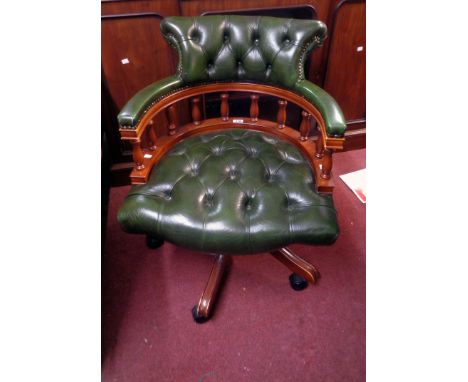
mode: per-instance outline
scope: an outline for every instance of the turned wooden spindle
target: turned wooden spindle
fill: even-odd
[[[251,121],[255,122],[258,121],[259,110],[258,103],[259,96],[257,94],[254,94],[250,95],[251,102],[250,109],[250,115]]]
[[[324,179],[330,179],[331,175],[332,163],[332,150],[328,149],[324,149],[323,154],[324,152],[322,163],[322,167],[320,176]]]
[[[191,110],[192,120],[193,124],[198,125],[199,125],[201,120],[200,101],[200,97],[193,97],[191,100],[192,107]]]
[[[176,123],[176,109],[174,104],[173,104],[166,108],[166,116],[169,122],[168,130],[168,134],[170,135],[174,135],[177,126]]]
[[[229,118],[229,106],[228,101],[229,95],[228,93],[225,93],[221,94],[221,109],[220,107],[221,118],[223,121],[227,121]]]
[[[283,129],[285,125],[286,121],[286,111],[287,101],[283,99],[279,99],[278,102],[279,107],[277,115],[277,121],[278,127],[279,129]]]
[[[300,140],[302,141],[306,141],[309,137],[310,130],[311,124],[311,114],[305,111],[302,111],[302,119],[300,127]]]
[[[144,159],[144,155],[143,151],[141,147],[141,141],[142,140],[138,139],[131,142],[133,149],[133,158],[136,164],[136,168],[137,170],[141,170],[145,168],[143,164]]]
[[[320,129],[318,129],[317,138],[315,142],[316,150],[315,157],[319,159],[321,159],[323,156],[324,155],[323,150],[323,140],[322,135]]]
[[[156,151],[156,145],[157,137],[154,128],[154,124],[153,120],[151,120],[148,125],[147,129],[148,129],[149,138],[150,142],[150,149],[154,151],[155,149]]]

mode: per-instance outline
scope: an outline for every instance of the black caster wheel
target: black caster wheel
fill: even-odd
[[[152,249],[156,249],[160,247],[164,244],[164,240],[161,239],[153,236],[148,236],[150,235],[146,236],[146,244],[148,248]]]
[[[204,323],[208,321],[208,319],[202,316],[199,316],[197,313],[197,305],[195,305],[192,309],[192,314],[193,318],[196,323],[200,324]]]
[[[308,283],[306,279],[299,275],[294,273],[292,273],[289,277],[290,284],[293,289],[297,291],[300,291],[304,289],[308,286]]]

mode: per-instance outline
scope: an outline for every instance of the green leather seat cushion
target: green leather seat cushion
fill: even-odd
[[[155,166],[146,185],[133,186],[118,214],[118,218],[125,231],[153,235],[185,248],[215,253],[238,254],[257,253],[284,247],[292,243],[321,244],[332,243],[338,235],[336,214],[331,196],[316,194],[313,174],[308,162],[293,144],[266,133],[240,129],[229,129],[221,132],[207,133],[187,138],[176,145]]]

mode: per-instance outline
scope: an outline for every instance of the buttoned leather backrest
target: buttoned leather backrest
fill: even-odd
[[[326,26],[322,22],[314,20],[302,20],[255,16],[241,16],[226,15],[222,16],[178,17],[166,17],[161,23],[161,31],[168,42],[177,49],[179,56],[178,75],[185,83],[215,81],[251,81],[273,83],[291,89],[300,81],[304,79],[303,63],[308,53],[314,48],[321,45],[326,36]]]

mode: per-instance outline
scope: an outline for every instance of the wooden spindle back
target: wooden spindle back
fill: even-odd
[[[245,83],[236,83],[224,84],[220,83],[191,87],[170,95],[155,103],[145,114],[139,122],[134,130],[120,129],[122,138],[132,142],[135,167],[131,175],[132,184],[141,184],[146,182],[153,166],[175,144],[186,137],[208,131],[216,131],[229,128],[241,128],[267,132],[287,140],[295,145],[303,152],[313,165],[317,181],[316,187],[319,192],[331,192],[333,188],[331,181],[332,152],[343,148],[344,138],[328,136],[324,126],[324,121],[322,115],[312,104],[296,94],[286,90],[264,85]],[[229,117],[229,96],[231,92],[246,92],[250,92],[250,101],[249,116],[243,117]],[[204,119],[201,108],[202,94],[220,93],[220,113],[218,117]],[[261,95],[273,96],[277,98],[276,121],[260,119],[260,111],[259,100]],[[177,103],[186,99],[190,99],[192,122],[178,126],[177,109]],[[301,107],[301,122],[299,127],[293,128],[287,126],[287,108],[289,102]],[[158,113],[164,111],[168,122],[167,129],[157,129],[153,121]],[[316,139],[310,139],[312,117],[317,123],[318,134]],[[142,147],[142,142],[149,142],[148,147]],[[148,139],[142,139],[144,133]]]
[[[168,129],[168,134],[170,135],[174,135],[177,126],[177,122],[176,109],[175,104],[171,104],[166,110],[166,113],[169,124]]]
[[[191,110],[192,121],[194,125],[199,125],[201,120],[200,102],[200,98],[198,95],[197,97],[193,97],[191,100],[192,107]]]
[[[221,106],[220,110],[221,118],[223,121],[227,121],[229,118],[229,106],[228,102],[229,94],[227,93],[222,93],[221,96]]]
[[[252,122],[254,122],[258,121],[259,110],[258,103],[259,97],[257,94],[254,94],[250,95],[251,102],[250,107],[250,117]]]
[[[278,127],[279,129],[283,129],[285,127],[286,119],[286,113],[287,101],[283,99],[279,99],[278,102],[278,108],[277,119]]]

